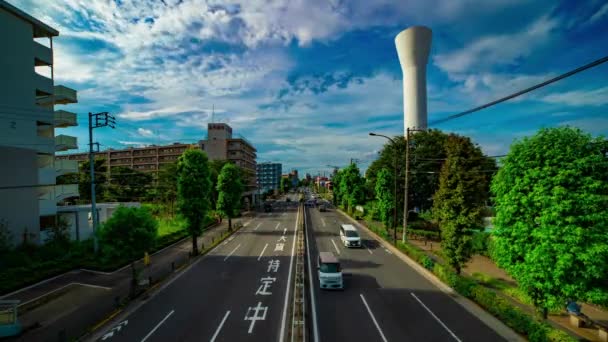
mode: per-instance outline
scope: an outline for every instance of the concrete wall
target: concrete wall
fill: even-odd
[[[36,159],[36,152],[32,150],[0,146],[0,153],[3,165],[0,169],[0,220],[6,220],[15,244],[23,242],[25,230],[27,230],[29,240],[38,243],[39,239],[40,223],[38,214],[39,212],[37,191],[39,189],[35,187],[25,187],[13,189],[1,189],[6,187],[23,186],[31,186],[37,184],[38,176],[38,171]]]

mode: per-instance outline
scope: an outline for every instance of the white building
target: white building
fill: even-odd
[[[0,153],[2,160],[0,167],[0,220],[7,225],[15,243],[19,243],[26,239],[35,243],[42,243],[41,232],[56,223],[57,203],[67,198],[78,196],[77,184],[56,185],[56,177],[65,173],[78,171],[76,161],[54,161],[55,152],[78,148],[75,137],[56,133],[55,129],[77,125],[76,114],[63,110],[55,110],[55,105],[63,105],[77,102],[76,91],[67,87],[54,85],[53,60],[53,37],[58,36],[59,32],[4,1],[0,0],[0,127]]]

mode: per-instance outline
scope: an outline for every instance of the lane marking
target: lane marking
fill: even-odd
[[[210,341],[210,342],[214,342],[222,328],[226,320],[232,311],[228,310],[223,318],[216,331],[212,337]]]
[[[326,227],[326,223],[324,219],[325,218],[321,218],[322,224],[325,228]]]
[[[340,255],[340,251],[337,246],[335,242],[334,243],[334,239],[331,239],[331,241],[335,248],[338,255]]]
[[[238,245],[237,246],[237,247],[224,258],[224,262],[225,261],[242,245],[240,244]]]
[[[386,248],[383,249],[387,252],[387,253],[392,255],[393,253],[391,251]]]
[[[145,342],[163,323],[174,313],[174,310],[172,310],[154,327],[141,341],[141,342]]]
[[[257,260],[259,261],[263,255],[264,253],[264,252],[268,246],[268,243],[266,243],[264,247]]]
[[[370,254],[373,254],[373,251],[372,250],[368,248],[367,244],[363,244],[365,245],[365,247]]]
[[[316,307],[316,303],[314,291],[311,261],[310,244],[308,232],[307,221],[305,216],[304,222],[305,226],[306,237],[308,266],[309,277],[309,287],[311,299],[311,303],[313,322],[313,334],[314,338],[313,342],[319,342],[319,336],[317,318]],[[304,214],[306,215],[306,210]]]
[[[283,231],[283,235],[285,235],[287,230],[287,228],[284,228]]]
[[[259,223],[253,230],[255,231],[256,230],[260,227],[262,223]]]
[[[276,224],[278,225],[275,226],[275,230],[279,230],[278,229],[280,225],[280,222]]]
[[[444,324],[428,307],[413,293],[410,294],[429,312],[432,316],[456,341],[461,342],[461,340]]]
[[[288,303],[289,296],[291,287],[290,285],[291,281],[293,264],[295,253],[295,248],[296,244],[297,234],[299,219],[299,215],[297,215],[294,227],[294,232],[293,236],[291,256],[290,261],[288,275],[288,280],[286,284],[286,295],[285,295],[283,311],[282,316],[282,320],[280,332],[280,341],[284,341],[286,332],[286,323]]]
[[[388,342],[379,325],[377,321],[363,295],[364,294],[360,294],[360,296],[367,310],[373,321],[373,322],[377,329],[381,337],[384,342]]]

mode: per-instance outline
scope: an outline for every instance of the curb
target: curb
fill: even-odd
[[[508,341],[527,341],[521,336],[497,318],[487,312],[481,307],[470,299],[466,298],[459,294],[453,289],[444,283],[435,275],[412,259],[400,250],[379,236],[364,225],[351,217],[336,207],[337,211],[359,227],[362,228],[371,236],[386,248],[392,252],[400,259],[406,263],[425,278],[469,312],[476,317],[502,337]]]
[[[183,265],[178,268],[168,277],[152,286],[135,298],[131,300],[122,308],[117,309],[101,321],[93,325],[88,332],[76,339],[76,341],[95,341],[102,337],[106,331],[101,330],[102,327],[112,321],[118,321],[134,312],[184,274],[190,269],[203,260],[206,255],[221,245],[223,241],[240,231],[241,228],[245,228],[252,220],[249,220],[245,225],[235,229],[233,225],[232,231],[227,230],[228,234],[219,239],[208,248],[201,252],[189,263]]]

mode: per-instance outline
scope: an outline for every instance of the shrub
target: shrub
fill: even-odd
[[[488,247],[490,239],[490,234],[486,232],[473,232],[471,242],[472,248],[472,252],[475,254],[484,255],[488,256]]]

